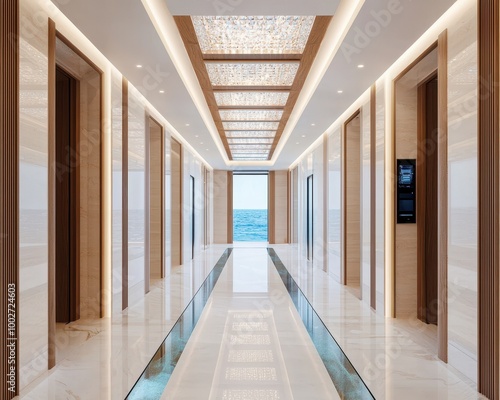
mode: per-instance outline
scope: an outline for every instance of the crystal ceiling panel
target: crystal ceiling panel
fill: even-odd
[[[315,17],[311,16],[193,16],[192,20],[201,50],[205,54],[302,54],[306,45],[315,19]]]
[[[214,93],[216,101],[219,107],[228,106],[238,107],[243,106],[243,107],[256,106],[275,106],[284,107],[288,100],[289,94],[288,92],[254,91],[249,91],[243,92],[216,92]]]
[[[223,122],[223,126],[225,130],[229,131],[233,130],[250,131],[255,130],[253,131],[272,130],[277,130],[279,126],[279,122]]]
[[[249,157],[245,156],[236,156],[232,155],[234,156],[232,157],[234,161],[266,161],[268,160],[268,156],[253,156]]]
[[[217,62],[210,62],[206,63],[207,69],[212,86],[292,86],[300,64],[300,62],[269,62],[244,62],[240,63],[232,62],[223,63]]]
[[[275,136],[275,132],[273,131],[226,131],[224,135],[228,138],[246,138],[250,137],[259,138],[274,138]]]
[[[258,154],[262,155],[265,154],[269,154],[269,149],[249,149],[245,150],[237,149],[231,149],[231,153],[234,155],[240,154],[239,155]]]
[[[250,150],[252,151],[269,150],[271,146],[271,144],[245,144],[241,145],[237,144],[239,145],[231,145],[229,146],[232,152],[233,151],[239,151]]]
[[[275,139],[269,138],[228,138],[228,142],[230,145],[239,144],[272,144],[274,140]]]
[[[220,116],[223,121],[280,121],[283,115],[283,110],[219,110]]]

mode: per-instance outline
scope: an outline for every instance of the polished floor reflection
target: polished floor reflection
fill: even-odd
[[[256,399],[341,399],[327,371],[307,332],[295,307],[277,271],[267,253],[266,247],[258,248],[235,248],[228,264],[222,274],[161,398],[166,399]]]
[[[341,350],[353,365],[344,369],[350,373],[355,369],[376,399],[430,399],[469,400],[483,398],[463,376],[436,357],[434,348],[425,338],[426,326],[418,321],[389,319],[379,316],[326,273],[305,260],[297,246],[272,246],[287,272],[280,275],[264,244],[250,246],[237,244],[234,248],[205,306],[196,308],[197,324],[184,324],[194,327],[181,356],[175,358],[176,366],[169,376],[168,385],[144,395],[143,399],[329,399],[348,398],[346,389],[340,396],[322,359],[322,349],[314,346],[318,338],[313,330],[323,324],[339,344]],[[228,246],[216,245],[205,251],[191,263],[172,269],[166,278],[155,283],[147,297],[110,319],[78,321],[68,325],[58,333],[58,365],[24,390],[21,399],[45,400],[60,399],[125,399],[152,359],[161,358],[157,351],[184,311],[211,273]],[[300,302],[289,293],[287,286],[304,295]],[[296,287],[283,284],[282,275],[296,283]],[[159,371],[151,371],[147,378],[152,379]]]

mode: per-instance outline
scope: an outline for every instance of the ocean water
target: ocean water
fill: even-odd
[[[234,219],[234,242],[268,242],[268,223],[267,210],[249,210],[235,209],[233,217]]]

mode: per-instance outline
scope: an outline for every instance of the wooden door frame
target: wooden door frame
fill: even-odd
[[[151,268],[150,264],[151,260],[151,227],[150,223],[151,213],[151,159],[150,155],[151,143],[151,134],[152,124],[155,124],[160,130],[160,150],[161,154],[160,163],[160,174],[161,178],[160,187],[160,202],[161,224],[160,237],[161,241],[160,252],[161,261],[160,274],[160,280],[165,277],[165,214],[165,151],[164,126],[154,117],[147,111],[145,115],[146,137],[146,179],[145,202],[146,211],[145,236],[145,246],[146,250],[145,257],[145,293],[148,293],[150,289],[151,273]]]
[[[102,145],[102,140],[105,128],[103,114],[105,87],[102,70],[76,46],[57,30],[55,22],[49,18],[48,23],[48,159],[49,163],[48,186],[48,288],[48,309],[49,313],[48,328],[48,368],[52,369],[56,364],[56,323],[55,312],[56,306],[55,289],[55,276],[56,250],[55,246],[56,228],[55,191],[56,169],[50,166],[56,165],[55,149],[56,139],[55,131],[56,127],[55,111],[56,81],[56,43],[58,39],[66,45],[98,73],[100,79],[99,120],[100,133],[99,148],[100,170],[99,197],[100,201],[99,210],[99,228],[100,238],[99,255],[100,303],[100,318],[105,314],[104,305],[105,288],[103,286],[103,272],[104,258],[103,251],[105,238],[103,228],[104,203],[102,197],[104,190],[105,172],[103,167],[104,163],[104,155]]]
[[[357,109],[342,125],[341,143],[341,156],[342,162],[341,175],[341,179],[342,195],[341,193],[342,205],[341,225],[342,233],[341,238],[342,242],[341,246],[342,250],[342,274],[341,281],[344,286],[347,286],[347,236],[346,232],[347,224],[347,157],[346,159],[347,151],[347,127],[357,116],[361,117],[361,109]],[[361,280],[361,273],[360,275],[360,282]]]
[[[447,29],[438,35],[438,40],[434,42],[399,74],[394,79],[392,83],[392,138],[391,159],[394,176],[397,176],[396,167],[396,111],[397,101],[396,83],[421,61],[433,51],[437,49],[438,55],[438,120],[439,138],[438,161],[438,355],[443,362],[448,362],[448,308],[447,304],[448,286],[447,282],[448,268],[448,161],[448,97],[447,93],[448,87],[448,49]],[[392,203],[392,260],[392,317],[395,318],[396,306],[395,302],[396,298],[396,239],[395,235],[396,227],[396,214],[395,209],[396,199],[395,180],[391,188],[393,198]],[[420,195],[417,199],[417,221],[420,221],[419,216],[422,205],[422,198]],[[417,193],[422,189],[417,185]]]
[[[179,170],[180,185],[179,189],[180,193],[179,197],[180,199],[180,213],[179,218],[180,218],[179,241],[179,247],[180,254],[179,265],[182,265],[184,261],[183,250],[183,235],[184,231],[183,224],[184,223],[183,210],[184,195],[183,190],[184,190],[183,179],[183,147],[181,142],[176,139],[172,136],[170,139],[171,143],[174,142],[179,145],[179,156],[180,172]],[[171,178],[170,187],[172,188],[173,183],[172,172],[172,167],[171,170]],[[171,217],[173,212],[173,199],[171,198]],[[172,146],[170,146],[170,151],[172,155]],[[172,189],[170,195],[172,197],[173,193]],[[172,237],[172,227],[171,225],[171,239]],[[172,247],[172,240],[171,245]],[[172,255],[172,248],[171,253]]]

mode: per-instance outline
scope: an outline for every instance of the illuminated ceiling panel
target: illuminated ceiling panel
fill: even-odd
[[[220,114],[221,120],[226,121],[280,121],[283,114],[283,110],[220,110]]]
[[[225,133],[227,138],[245,138],[249,137],[260,138],[274,138],[275,136],[275,131],[226,131]]]
[[[193,16],[192,20],[202,53],[207,54],[301,54],[306,46],[315,18],[311,16]]]
[[[273,106],[284,107],[288,101],[289,93],[290,92],[254,91],[243,92],[216,92],[214,93],[217,104],[220,107],[228,106],[237,107],[262,106]]]
[[[273,86],[292,86],[300,64],[300,62],[282,62],[278,61],[274,62],[263,62],[254,61],[250,62],[206,62],[207,70],[212,86],[255,86],[259,87],[266,86],[270,87]]]
[[[246,150],[252,150],[250,151],[259,150],[269,150],[271,146],[271,144],[231,144],[229,148],[233,151]]]
[[[269,130],[277,130],[279,126],[279,122],[223,122],[223,126],[226,131],[230,131],[235,130],[233,131],[244,130],[250,131],[254,130],[256,131]]]
[[[250,138],[246,137],[248,138],[228,138],[228,142],[230,145],[239,144],[272,144],[274,140],[271,138]]]
[[[233,160],[238,161],[264,161],[268,160],[268,156],[244,156],[232,155]]]
[[[263,154],[267,154],[269,151],[269,149],[256,149],[258,148],[252,149],[233,149],[232,147],[231,152],[234,154],[246,155],[247,154],[258,154],[262,155]]]
[[[270,160],[275,151],[313,63],[333,16],[174,16],[174,18],[217,127],[220,138],[230,160]]]

